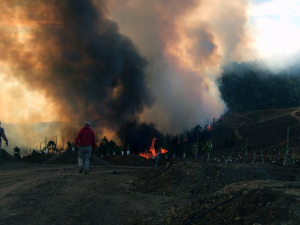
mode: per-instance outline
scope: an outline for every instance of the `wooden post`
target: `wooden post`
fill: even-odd
[[[244,156],[244,163],[246,163],[248,159],[248,139],[246,136],[246,144],[245,149],[246,147],[245,151]]]
[[[56,145],[56,149],[57,147],[57,143],[58,135],[57,133],[56,140],[56,144],[55,142]]]
[[[287,164],[287,160],[289,151],[289,127],[287,127],[287,146],[285,158],[284,162],[284,166],[288,165]]]
[[[289,147],[289,127],[287,127],[287,150]]]
[[[123,135],[123,140],[122,145],[123,151],[125,147],[124,148],[125,144],[124,141],[124,137]]]
[[[196,149],[195,158],[197,158],[198,154],[198,130],[197,133],[197,144]]]
[[[124,135],[122,141],[121,155],[125,155],[125,149],[124,144],[125,146],[124,139]]]
[[[102,143],[101,156],[102,158],[104,156],[104,152],[105,148],[104,143],[104,137],[101,142]]]
[[[214,130],[215,118],[213,118],[212,131],[212,139],[211,143],[213,144],[213,140],[214,136],[213,137],[214,133]]]

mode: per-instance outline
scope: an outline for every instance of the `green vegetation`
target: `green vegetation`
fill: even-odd
[[[49,151],[51,150],[54,151],[56,150],[56,143],[55,142],[50,140],[47,145],[48,152]]]
[[[206,153],[207,157],[206,155],[206,161],[209,162],[210,158],[210,154],[213,148],[212,144],[209,142],[206,143],[206,144],[202,146],[202,151]]]
[[[14,149],[14,153],[13,151],[14,155],[14,157],[20,159],[21,159],[20,154],[20,148],[16,146]]]
[[[121,147],[117,146],[117,144],[112,140],[109,141],[106,137],[105,135],[100,141],[99,147],[97,149],[95,153],[96,155],[101,156],[107,156],[117,154],[115,155],[120,155],[121,153]]]
[[[257,72],[249,71],[241,75],[233,72],[229,73],[225,72],[219,80],[219,85],[221,94],[229,109],[229,113],[238,113],[246,111],[287,108],[292,107],[298,107],[300,104],[300,77],[296,76],[288,76],[283,74],[277,75],[265,72]]]

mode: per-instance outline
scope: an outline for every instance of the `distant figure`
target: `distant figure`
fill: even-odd
[[[90,123],[86,122],[83,128],[81,128],[77,135],[75,139],[74,144],[76,148],[79,146],[78,155],[78,163],[80,168],[78,173],[82,173],[84,169],[85,170],[85,174],[88,174],[89,165],[89,161],[92,150],[92,148],[96,147],[94,131],[90,128]],[[85,161],[83,165],[83,163],[84,159]]]
[[[2,138],[6,141],[6,145],[8,148],[8,141],[6,137],[4,129],[1,127],[1,120],[0,122],[0,158],[1,156],[1,152],[2,142]]]
[[[159,151],[156,156],[155,170],[157,170],[158,162],[159,157],[160,158],[161,151]]]
[[[67,146],[68,150],[70,150],[72,149],[72,146],[70,142],[70,141],[67,142],[68,148]]]

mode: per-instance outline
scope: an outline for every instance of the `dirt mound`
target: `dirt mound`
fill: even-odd
[[[45,162],[47,164],[77,164],[78,162],[78,151],[76,151],[68,150],[64,152],[59,154]],[[90,161],[90,165],[108,165],[107,163],[102,160],[98,158],[92,154]]]
[[[193,197],[206,195],[215,191],[219,190],[229,184],[242,181],[248,181],[260,179],[265,180],[292,181],[299,179],[300,176],[299,169],[275,166],[271,167],[267,166],[249,165],[235,165],[213,164],[208,164],[196,162],[185,162],[181,162],[173,165],[159,172],[154,171],[143,178],[132,183],[139,191],[146,192],[153,192],[159,194],[174,196],[182,196]]]
[[[41,164],[45,163],[45,162],[53,157],[55,157],[55,154],[51,154],[39,153],[34,153],[34,154],[24,157],[23,156],[23,161],[30,163],[36,163]]]
[[[3,149],[0,150],[1,151],[0,162],[20,162],[22,161],[14,157],[8,153]]]
[[[133,154],[131,155],[124,155],[126,156],[119,155],[107,156],[103,158],[102,159],[108,162],[113,165],[135,166],[140,167],[155,167],[156,159],[152,158],[148,159],[139,155],[135,155]],[[183,161],[193,161],[197,160],[193,158],[189,158],[177,157],[168,158],[162,157],[164,158],[159,158],[158,163],[158,167],[163,167],[164,169],[166,165],[171,165],[176,164]]]
[[[300,210],[298,206],[298,200],[300,193],[300,189],[288,188],[281,189],[269,187],[279,187],[298,186],[299,182],[258,181],[257,181],[253,181],[249,182],[242,182],[230,185],[221,190],[206,197],[200,198],[196,201],[187,205],[181,206],[177,208],[169,210],[160,222],[162,224],[205,224],[209,225],[216,224],[256,225],[263,224],[299,224],[300,214]],[[219,205],[221,206],[207,212],[211,209]],[[231,198],[233,200],[226,201]]]
[[[44,163],[49,164],[77,164],[78,162],[78,151],[77,151],[68,150],[64,152],[57,155],[52,159],[50,159]]]
[[[138,155],[137,155],[131,154],[133,155],[123,155],[125,156],[120,155],[108,156],[102,159],[109,163],[115,165],[131,166],[146,167],[154,167],[155,163],[155,160],[153,159],[147,159]]]
[[[77,164],[78,162],[78,151],[66,150],[68,151],[58,154],[54,154],[36,153],[25,157],[22,159],[26,162],[44,164]],[[107,163],[93,155],[92,154],[90,162],[90,165],[107,165]]]

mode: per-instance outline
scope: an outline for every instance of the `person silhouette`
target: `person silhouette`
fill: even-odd
[[[8,140],[5,134],[5,132],[3,128],[1,126],[1,120],[0,122],[0,158],[1,156],[1,150],[2,144],[2,140],[3,138],[6,142],[6,146],[8,147]]]
[[[76,148],[79,147],[78,152],[78,164],[80,168],[78,173],[82,173],[84,169],[85,170],[85,174],[88,174],[89,165],[89,161],[92,150],[92,148],[95,148],[96,146],[94,131],[90,128],[90,123],[86,122],[83,128],[81,128],[77,135],[75,139],[74,144]]]

